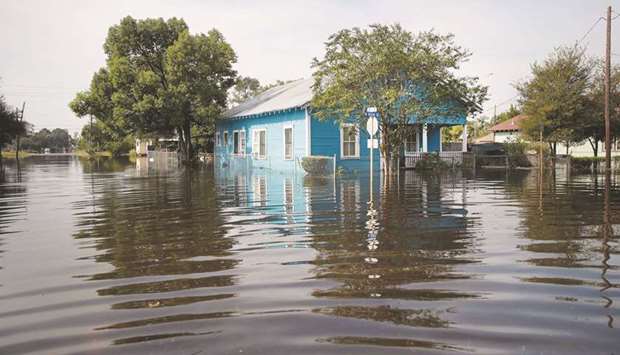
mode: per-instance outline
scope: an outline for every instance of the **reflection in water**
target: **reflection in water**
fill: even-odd
[[[620,195],[613,177],[574,176],[566,180],[559,176],[539,177],[537,173],[479,172],[476,178],[455,174],[426,176],[407,171],[398,179],[375,187],[372,199],[367,177],[318,179],[266,170],[204,169],[186,173],[162,161],[139,160],[135,163],[119,160],[83,161],[71,158],[24,161],[21,182],[14,179],[0,184],[0,288],[0,353],[241,353],[400,353],[412,350],[422,353],[470,352],[483,353],[612,353],[617,347],[616,328],[619,273]]]

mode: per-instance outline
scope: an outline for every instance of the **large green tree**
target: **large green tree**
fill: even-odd
[[[79,93],[69,106],[79,116],[92,115],[123,140],[128,134],[169,136],[176,134],[179,140],[179,152],[183,161],[191,161],[195,155],[192,145],[192,129],[200,128],[212,132],[215,120],[226,106],[226,92],[234,84],[236,73],[231,67],[236,60],[236,54],[219,31],[213,29],[206,34],[191,35],[184,21],[178,18],[137,20],[126,16],[119,24],[111,27],[103,48],[107,56],[106,66],[93,75],[90,90]]]
[[[531,66],[532,72],[532,78],[516,86],[520,96],[520,102],[523,112],[528,115],[528,119],[524,120],[521,127],[525,135],[532,140],[538,140],[541,132],[544,140],[548,142],[553,153],[558,142],[572,142],[579,141],[576,124],[582,120],[587,119],[589,107],[587,95],[592,83],[592,61],[585,56],[583,49],[577,46],[557,48],[543,63],[535,63]]]
[[[591,146],[595,156],[598,156],[599,148],[599,142],[605,141],[604,100],[604,67],[602,62],[596,62],[592,78],[592,84],[586,94],[586,109],[583,116],[576,119],[571,125],[573,133],[573,139],[576,141],[587,141]],[[612,136],[616,137],[620,136],[620,66],[616,65],[611,68],[611,73],[610,80],[611,84],[610,99],[610,114],[611,130]]]
[[[461,64],[469,58],[470,53],[454,43],[452,35],[440,35],[433,32],[410,33],[397,24],[388,26],[376,24],[367,29],[355,28],[342,30],[330,36],[326,44],[326,51],[323,59],[314,59],[312,66],[314,70],[314,96],[312,100],[313,114],[322,120],[333,119],[341,122],[354,120],[362,127],[366,120],[364,113],[368,106],[377,107],[380,116],[381,154],[385,162],[384,166],[386,173],[393,169],[392,161],[397,150],[402,144],[412,123],[429,123],[439,116],[467,115],[479,111],[479,106],[486,98],[487,88],[478,84],[477,78],[461,77],[456,74]]]
[[[18,136],[25,135],[27,132],[27,126],[26,122],[20,121],[15,109],[6,103],[4,96],[0,96],[0,168],[2,165],[2,149],[5,145],[10,143]]]

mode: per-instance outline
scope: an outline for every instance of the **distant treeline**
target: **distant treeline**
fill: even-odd
[[[69,134],[67,130],[58,128],[51,130],[44,128],[35,133],[21,138],[20,145],[20,150],[38,153],[43,153],[47,149],[54,153],[58,153],[69,152],[73,150],[74,142],[73,138]]]

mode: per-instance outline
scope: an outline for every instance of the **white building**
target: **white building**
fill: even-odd
[[[528,116],[521,114],[497,124],[489,129],[493,137],[493,142],[498,143],[513,141],[521,137],[521,129],[520,125]],[[591,145],[587,140],[571,146],[568,149],[568,154],[575,157],[594,157],[594,151]],[[616,140],[615,142],[612,142],[612,156],[620,155],[620,140]],[[567,152],[566,145],[558,142],[557,149],[557,154],[566,154]],[[604,143],[599,141],[598,157],[604,156]]]

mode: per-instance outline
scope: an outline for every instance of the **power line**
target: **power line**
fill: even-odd
[[[602,17],[599,17],[594,23],[588,30],[581,38],[577,43],[581,43],[592,31],[601,20],[606,20]]]

